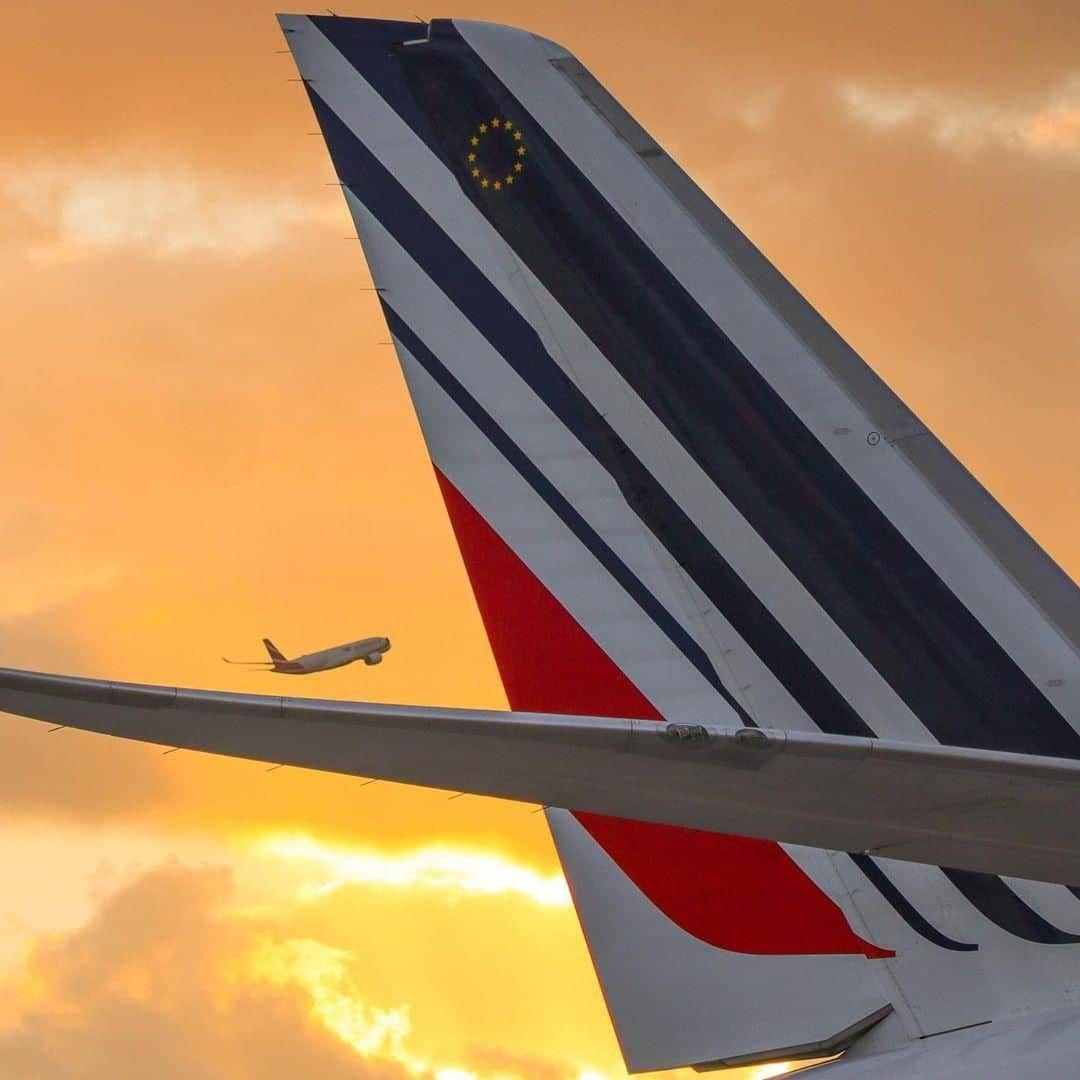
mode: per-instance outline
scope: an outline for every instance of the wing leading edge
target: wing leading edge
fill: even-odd
[[[211,753],[570,808],[582,811],[846,851],[867,851],[898,859],[1063,883],[1080,882],[1080,838],[1071,824],[1080,812],[1080,761],[853,737],[710,725],[660,724],[627,719],[387,705],[180,689],[0,669],[0,710],[77,729]]]

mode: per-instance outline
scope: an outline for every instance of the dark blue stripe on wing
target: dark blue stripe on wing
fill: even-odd
[[[751,726],[753,722],[746,712],[719,681],[707,657],[700,647],[535,465],[530,459],[439,360],[384,298],[383,308],[391,332],[567,527],[672,643],[720,693],[743,722]]]
[[[871,857],[862,853],[850,853],[849,857],[900,916],[910,927],[934,945],[953,951],[975,951],[980,947],[976,944],[958,942],[938,930],[922,916]]]
[[[311,85],[306,86],[340,179],[365,205],[513,369],[616,481],[628,504],[804,710],[821,728],[843,734],[868,735],[872,732],[660,484],[547,352],[535,330],[325,103]],[[711,682],[720,684],[714,672]]]

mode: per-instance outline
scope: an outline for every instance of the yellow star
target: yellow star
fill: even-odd
[[[523,170],[523,163],[517,162],[514,166],[515,171],[519,172]]]
[[[486,189],[489,185],[489,182],[487,178],[483,178],[481,182],[481,186]]]
[[[477,136],[473,136],[470,140],[471,145],[477,146],[479,142],[479,138]]]
[[[515,130],[514,135],[515,140],[521,140],[523,136],[521,132],[520,131],[516,131]]]
[[[523,145],[518,147],[516,152],[520,156],[524,156],[526,152],[526,149]]]
[[[504,179],[505,185],[512,185],[514,181],[513,175],[508,174]]]
[[[468,154],[468,161],[471,162],[475,161],[477,156],[473,151]]]
[[[479,133],[484,134],[487,132],[488,128],[487,124],[481,123],[479,126]]]
[[[496,180],[493,185],[494,189],[497,191],[501,190],[502,185],[500,181]]]
[[[498,118],[494,118],[491,122],[492,127],[496,128],[496,129],[500,127],[500,121]]]
[[[503,122],[504,130],[510,131],[513,127],[512,121],[507,120]]]
[[[472,168],[471,174],[474,178],[478,178],[480,175],[480,168]]]

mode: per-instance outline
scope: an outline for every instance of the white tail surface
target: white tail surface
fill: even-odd
[[[513,709],[826,732],[1080,757],[1080,604],[1076,588],[566,49],[522,30],[442,19],[426,24],[328,17],[280,17],[355,221]],[[882,1046],[1065,1001],[1080,977],[1080,903],[1070,889],[704,833],[552,811],[552,827],[628,1064],[634,1069],[756,1060],[838,1049],[870,1028]]]

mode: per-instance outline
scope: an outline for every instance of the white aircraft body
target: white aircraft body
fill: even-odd
[[[627,1064],[633,1072],[844,1055],[820,1069],[827,1078],[1078,1076],[1080,1068],[1080,599],[1079,589],[568,51],[528,32],[472,21],[395,22],[322,16],[279,17],[354,219],[513,711],[500,713],[207,692],[0,670],[0,709],[57,724],[206,751],[543,803]]]
[[[289,659],[267,637],[262,640],[269,656],[270,661],[237,661],[224,658],[225,663],[264,668],[274,673],[297,675],[305,675],[334,669],[359,661],[371,666],[381,663],[384,655],[392,647],[387,637],[369,637]]]

